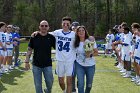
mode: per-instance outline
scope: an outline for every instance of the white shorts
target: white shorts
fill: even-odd
[[[59,77],[64,77],[65,75],[68,76],[72,76],[74,72],[74,62],[68,62],[64,61],[66,62],[60,61],[58,61],[56,67],[56,73],[58,76]]]
[[[106,49],[112,49],[112,45],[109,43],[108,42],[105,46]]]
[[[0,56],[5,56],[6,55],[6,51],[0,50]]]
[[[131,60],[131,56],[128,54],[122,54],[121,58],[123,62],[124,61],[130,61]]]
[[[4,55],[7,56],[12,56],[13,54],[13,50],[7,50],[6,54]]]

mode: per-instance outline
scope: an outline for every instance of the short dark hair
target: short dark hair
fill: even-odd
[[[0,28],[5,25],[7,24],[4,22],[0,22]]]
[[[72,21],[71,17],[67,16],[66,16],[62,18],[62,22],[63,21],[67,20],[71,22]]]
[[[130,31],[129,27],[124,27],[123,29],[129,32]]]
[[[140,27],[139,23],[132,23],[131,27],[139,29],[137,28],[140,28]]]

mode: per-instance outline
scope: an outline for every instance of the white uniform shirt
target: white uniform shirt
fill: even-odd
[[[13,46],[12,42],[13,42],[12,38],[12,34],[10,33],[5,33],[6,38],[6,42],[10,42],[11,44],[10,45],[6,44],[6,48],[13,48]]]
[[[6,38],[5,33],[4,32],[0,32],[0,41],[3,45],[4,46],[5,46]],[[1,45],[0,48],[1,49],[2,49]]]
[[[76,58],[76,63],[77,61],[80,65],[85,66],[91,66],[95,65],[95,61],[94,57],[88,58],[85,57],[84,43],[85,42],[80,42],[79,47],[76,48],[77,57]],[[97,48],[96,42],[95,42],[93,47],[96,48]]]
[[[52,32],[49,33],[53,35],[54,35],[56,39],[56,59],[59,61],[74,62],[76,58],[76,52],[74,46],[75,36],[75,32],[74,31],[70,31],[66,33],[62,31],[64,30],[62,29],[58,29],[60,30],[56,30]]]
[[[131,49],[131,44],[132,38],[132,34],[128,33],[129,34],[124,34],[124,37],[122,39],[123,44],[122,47],[122,54],[129,54]]]
[[[111,44],[112,44],[112,42],[114,39],[114,35],[112,34],[107,34],[106,37],[106,39],[109,41],[106,43]]]
[[[140,59],[140,36],[137,36],[136,39],[136,43],[135,47],[134,56],[139,57]]]

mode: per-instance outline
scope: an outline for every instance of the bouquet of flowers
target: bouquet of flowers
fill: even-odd
[[[86,58],[92,57],[93,50],[94,46],[93,48],[95,42],[94,41],[86,40],[84,46],[84,47]]]
[[[107,37],[105,38],[107,43],[109,42],[109,38]]]

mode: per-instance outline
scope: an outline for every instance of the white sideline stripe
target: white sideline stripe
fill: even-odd
[[[19,55],[26,55],[27,52],[19,52]],[[104,51],[100,51],[101,50],[97,51],[100,53],[98,54],[104,54]],[[52,50],[51,53],[54,54],[57,52],[54,50]]]

